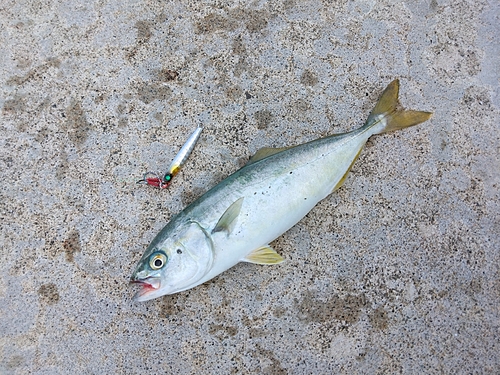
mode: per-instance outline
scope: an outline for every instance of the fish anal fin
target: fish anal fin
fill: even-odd
[[[357,159],[358,159],[363,147],[361,147],[355,156],[345,173],[339,181],[335,186],[332,191],[333,192],[342,186],[347,178],[348,175]]]
[[[222,215],[214,228],[211,233],[226,231],[228,235],[232,230],[236,222],[236,219],[240,213],[244,197],[241,197],[230,205]]]
[[[254,163],[267,157],[273,155],[290,148],[292,147],[275,148],[271,148],[265,147],[260,149],[251,157],[247,163],[247,165]]]
[[[284,261],[284,258],[279,255],[275,250],[268,245],[265,245],[253,251],[248,255],[241,260],[243,261],[251,263],[265,265],[269,265],[278,264]]]

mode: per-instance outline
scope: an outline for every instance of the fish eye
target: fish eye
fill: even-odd
[[[177,249],[176,253],[177,251],[177,254],[182,254],[182,250],[181,249]]]
[[[151,255],[149,263],[151,269],[156,270],[160,269],[161,268],[166,264],[167,260],[167,258],[165,254],[157,252]]]

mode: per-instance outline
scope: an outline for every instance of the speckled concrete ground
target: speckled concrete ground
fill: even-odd
[[[64,2],[3,0],[0,6],[0,185],[1,254],[0,275],[0,374],[260,373],[264,374],[389,373],[498,373],[500,366],[500,210],[499,71],[500,9],[497,1],[263,1],[224,1],[72,0]],[[133,303],[128,278],[147,244],[171,216],[242,165],[260,146],[287,146],[361,126],[383,88],[397,76],[401,79],[401,101],[407,107],[436,112],[432,120],[414,128],[371,139],[343,188],[319,204],[306,218],[272,244],[287,262],[271,267],[241,264],[194,290],[144,303]],[[190,161],[169,190],[162,191],[133,184],[145,170],[163,170],[197,124],[206,128]]]

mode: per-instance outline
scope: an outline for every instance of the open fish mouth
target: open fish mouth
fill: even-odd
[[[157,278],[150,277],[142,280],[136,279],[137,280],[131,279],[129,284],[139,284],[142,288],[136,292],[133,298],[134,300],[138,301],[150,299],[155,297],[150,297],[150,294],[156,292],[160,287],[161,283],[161,279]]]

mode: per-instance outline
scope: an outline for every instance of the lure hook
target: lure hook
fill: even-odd
[[[137,184],[149,185],[161,188],[162,189],[167,188],[170,184],[170,179],[168,180],[165,178],[160,178],[159,174],[158,174],[154,172],[146,172],[141,180],[136,181]]]
[[[146,172],[141,180],[137,181],[138,184],[143,184],[158,187],[162,189],[166,188],[170,185],[173,178],[179,171],[186,161],[190,155],[194,148],[196,143],[200,136],[201,132],[203,128],[198,127],[190,136],[181,149],[177,154],[172,161],[163,178],[159,177],[161,175],[154,172]]]

